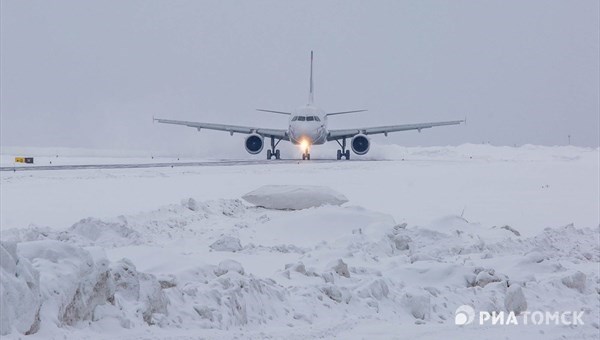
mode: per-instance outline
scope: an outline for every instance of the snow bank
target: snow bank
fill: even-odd
[[[122,327],[128,328],[145,324],[165,326],[168,303],[168,300],[163,291],[160,283],[155,276],[138,272],[134,264],[129,259],[123,259],[118,262],[111,265],[110,269],[115,288],[114,297],[112,300],[115,308],[97,310],[94,315],[95,321],[106,319],[116,319]]]
[[[29,334],[34,333],[38,330],[39,326],[40,290],[40,282],[38,273],[33,268],[30,262],[26,259],[17,255],[16,243],[0,242],[0,313],[0,335],[6,335],[14,331],[24,334]]]
[[[507,290],[504,302],[505,307],[508,312],[513,312],[517,315],[522,312],[527,310],[527,302],[521,287],[517,285],[511,285]]]
[[[381,144],[373,145],[369,153],[362,157],[368,159],[405,160],[436,160],[469,161],[473,160],[498,161],[541,161],[546,160],[567,161],[576,160],[590,156],[597,157],[599,149],[597,148],[570,146],[550,146],[532,145],[528,144],[519,146],[498,146],[487,144],[477,144],[467,143],[455,146],[410,147],[393,144]]]
[[[142,237],[139,232],[132,229],[122,222],[108,222],[93,218],[86,218],[74,224],[67,232],[61,235],[63,239],[68,238],[80,238],[76,243],[81,245],[86,243],[99,246],[111,247],[142,243]]]
[[[81,320],[90,320],[94,309],[98,305],[106,303],[115,291],[110,277],[108,262],[105,258],[94,258],[91,253],[81,248],[57,241],[46,240],[20,243],[17,248],[20,255],[32,262],[33,266],[40,275],[40,290],[42,303],[40,310],[40,317],[42,326],[53,324],[56,328],[65,325],[74,325]]]
[[[168,308],[169,319],[172,324],[188,327],[192,324],[202,328],[214,328],[226,330],[235,327],[250,325],[262,325],[287,315],[289,307],[288,294],[285,288],[277,284],[274,280],[257,278],[251,274],[246,274],[244,269],[240,263],[232,260],[224,260],[217,266],[203,266],[194,268],[179,275],[177,287],[173,287],[165,290],[170,302]]]
[[[112,325],[112,320],[116,320],[118,325],[126,328],[142,324],[158,324],[165,319],[168,302],[157,279],[152,275],[140,273],[129,260],[124,259],[111,265],[100,248],[93,248],[88,250],[59,241],[44,240],[27,242],[17,244],[4,242],[0,243],[1,265],[1,302],[0,333],[4,335],[12,333],[31,334],[39,331],[48,334],[66,326],[87,325],[88,322],[98,322],[98,325]]]
[[[288,210],[297,210],[326,205],[340,205],[348,201],[344,195],[327,187],[321,186],[305,186],[283,185],[267,185],[259,188],[244,195],[242,198],[252,204],[269,209]]]
[[[239,239],[234,237],[229,236],[225,236],[220,238],[210,245],[210,248],[216,251],[226,251],[233,252],[240,251],[242,248],[241,244]]]
[[[16,247],[2,243],[2,290],[9,286],[13,298],[2,300],[2,307],[15,312],[2,318],[2,333],[23,333],[37,331],[40,336],[64,334],[80,328],[82,332],[113,330],[118,337],[129,331],[175,332],[182,330],[212,339],[222,334],[250,338],[283,337],[291,333],[314,337],[332,337],[349,327],[381,322],[408,329],[413,326],[436,325],[427,329],[455,330],[454,315],[457,307],[467,304],[484,311],[584,310],[587,324],[575,333],[571,329],[551,328],[579,338],[598,334],[592,323],[600,308],[594,287],[599,281],[597,266],[600,252],[597,243],[599,228],[577,228],[573,225],[551,228],[531,237],[507,229],[470,222],[459,216],[446,216],[425,225],[398,224],[392,217],[359,207],[326,206],[295,211],[250,208],[238,200],[198,201],[187,200],[148,212],[103,220],[88,218],[63,231],[31,228],[21,233],[8,234],[8,239],[21,241]],[[16,303],[19,294],[30,300],[26,308]]]

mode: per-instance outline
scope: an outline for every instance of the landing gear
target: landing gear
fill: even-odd
[[[346,150],[346,138],[343,138],[341,144],[340,141],[336,139],[336,142],[340,145],[341,149],[340,151],[338,148],[337,153],[337,160],[341,160],[343,156],[344,157],[348,160],[350,159],[350,150]]]
[[[305,160],[310,160],[310,155],[308,147],[302,155],[302,159]]]
[[[276,157],[274,158],[278,160],[280,159],[280,150],[278,149],[276,149],[276,147],[279,143],[281,140],[282,139],[278,139],[276,143],[274,137],[271,137],[271,149],[269,150],[267,150],[267,159],[272,159],[272,157]]]
[[[350,159],[350,152],[351,151],[347,150],[344,152],[340,151],[342,150],[337,150],[337,160],[341,160],[343,156],[344,157],[348,160]]]

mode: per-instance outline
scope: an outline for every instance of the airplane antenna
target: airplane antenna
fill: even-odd
[[[309,105],[312,105],[314,102],[314,94],[313,75],[313,51],[311,51],[310,71],[310,82],[309,101]]]

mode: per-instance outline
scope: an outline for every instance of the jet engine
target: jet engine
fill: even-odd
[[[369,140],[366,135],[362,134],[357,134],[359,135],[354,136],[351,141],[351,147],[354,153],[358,155],[362,155],[366,154],[369,150],[370,146],[370,144]]]
[[[257,154],[261,152],[264,146],[264,139],[261,135],[255,134],[251,134],[246,138],[245,143],[245,148],[248,153],[253,154]]]

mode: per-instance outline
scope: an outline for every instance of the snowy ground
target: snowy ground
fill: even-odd
[[[335,338],[562,338],[599,338],[598,318],[600,314],[598,149],[526,146],[520,148],[464,145],[457,147],[408,148],[397,146],[374,146],[368,158],[349,162],[273,164],[239,166],[143,169],[12,172],[1,172],[2,290],[2,333],[16,338],[27,332],[35,332],[26,338],[70,337],[85,338]],[[244,194],[266,184],[323,185],[345,194],[349,203],[294,211],[281,211],[256,208],[240,199]],[[467,304],[479,311],[536,310],[547,311],[584,311],[584,326],[549,325],[454,325],[456,307]],[[59,158],[63,164],[133,162],[149,158],[143,155],[109,157],[105,154],[86,157],[83,151],[78,154]],[[5,166],[19,150],[3,151],[2,162]]]

